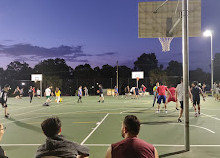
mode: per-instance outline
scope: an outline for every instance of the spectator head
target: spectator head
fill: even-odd
[[[157,88],[160,84],[158,81],[156,84]]]
[[[198,84],[198,82],[197,81],[193,81],[194,86],[197,86]]]
[[[52,117],[48,118],[42,122],[41,126],[44,133],[47,137],[53,137],[61,133],[61,122],[58,117]]]
[[[136,116],[132,115],[127,115],[124,120],[122,124],[122,136],[124,139],[126,135],[137,136],[139,134],[140,128],[140,122],[138,118]]]
[[[7,83],[4,87],[5,91],[9,91],[10,89],[10,85],[8,84]]]

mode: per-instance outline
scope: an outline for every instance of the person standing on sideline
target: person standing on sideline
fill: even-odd
[[[60,99],[61,92],[58,87],[56,87],[55,96],[56,94],[56,101],[58,105],[60,101]]]
[[[111,145],[107,150],[105,158],[158,158],[158,153],[155,147],[152,145],[148,143],[143,140],[138,138],[138,135],[140,130],[140,126],[141,124],[137,117],[133,115],[127,115],[124,119],[121,130],[122,137],[124,138],[123,140]]]
[[[88,89],[85,85],[84,89],[84,93],[86,94],[84,94],[85,96],[89,96],[88,93]]]
[[[100,102],[104,103],[104,98],[102,85],[100,83],[99,86],[99,91],[98,89],[99,95],[100,97],[98,102]]]
[[[77,102],[80,103],[78,102],[82,103],[82,86],[79,86],[78,91],[78,97],[79,97]]]
[[[32,101],[34,93],[32,86],[31,85],[28,92],[30,99],[30,103],[32,103]]]
[[[37,89],[37,97],[40,98],[41,96],[41,90],[39,89]]]
[[[0,94],[0,102],[2,105],[2,106],[5,110],[5,117],[8,118],[9,118],[8,108],[7,101],[8,96],[8,92],[10,89],[10,85],[6,84]]]

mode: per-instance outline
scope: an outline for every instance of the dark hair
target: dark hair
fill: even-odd
[[[141,124],[137,117],[133,115],[127,115],[124,120],[123,122],[128,132],[134,135],[138,135],[138,134],[140,130],[140,124]]]
[[[193,81],[193,83],[196,87],[198,84],[198,82],[197,81]]]
[[[7,84],[3,87],[6,88],[11,87],[9,86],[11,85]]]
[[[52,118],[48,118],[42,122],[41,126],[44,133],[47,137],[52,137],[58,134],[60,130],[61,126],[61,122],[59,118],[57,117],[50,117]]]

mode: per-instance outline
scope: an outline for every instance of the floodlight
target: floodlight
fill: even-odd
[[[212,31],[208,30],[207,30],[202,34],[206,37],[212,36]]]

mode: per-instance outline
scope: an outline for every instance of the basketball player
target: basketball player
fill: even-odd
[[[100,83],[99,86],[99,91],[98,89],[99,95],[100,97],[98,102],[100,102],[104,103],[104,98],[102,85]]]
[[[60,91],[58,87],[56,87],[56,91],[55,92],[57,104],[59,104],[60,100],[61,91]]]
[[[7,103],[8,93],[9,89],[10,91],[10,85],[6,84],[3,89],[2,91],[1,89],[0,98],[0,102],[2,105],[2,106],[5,110],[5,117],[8,118],[9,118],[9,115],[7,107],[8,107]]]
[[[159,81],[158,83],[157,81],[156,86],[154,86],[153,91],[154,97],[153,106],[151,107],[154,107],[154,105],[158,97],[157,89],[159,86]]]
[[[178,102],[176,98],[176,94],[175,91],[176,93],[176,88],[172,86],[169,88],[169,90],[171,94],[171,96],[168,92],[168,95],[167,104],[172,101],[176,103],[176,110],[180,110],[178,108]]]
[[[205,97],[201,89],[198,85],[198,82],[196,81],[194,81],[192,85],[192,89],[191,91],[192,95],[191,100],[192,100],[195,111],[195,116],[196,118],[199,114],[200,116],[200,94],[202,94],[203,98],[204,102],[205,101]],[[198,105],[198,114],[197,112],[196,105]]]
[[[30,88],[28,92],[30,99],[30,103],[32,103],[33,96],[34,92],[32,86],[30,86]]]
[[[167,111],[166,100],[166,90],[171,96],[171,94],[168,88],[161,83],[161,85],[157,88],[158,98],[157,102],[158,104],[158,111],[157,109],[156,113],[160,113],[160,105],[162,100],[163,100],[165,111],[165,113],[169,112]]]
[[[82,86],[79,86],[78,91],[78,97],[79,97],[77,102],[80,103],[78,102],[82,103]]]

